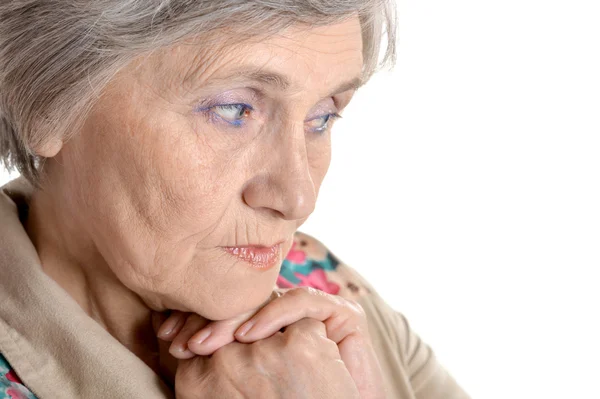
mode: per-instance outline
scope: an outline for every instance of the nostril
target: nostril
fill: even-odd
[[[246,184],[242,192],[242,199],[245,204],[255,210],[266,208],[276,213],[272,215],[285,220],[299,220],[307,218],[314,210],[316,203],[316,191],[310,174],[305,171],[302,173],[295,169],[297,175],[290,175],[291,172],[285,170],[278,174],[267,176],[257,176]]]

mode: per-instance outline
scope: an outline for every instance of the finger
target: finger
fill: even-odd
[[[362,371],[360,367],[365,367],[364,359],[368,358],[361,348],[356,341],[347,337],[341,343],[344,348],[344,351],[340,345],[333,345],[332,349],[335,353],[343,362],[359,391],[361,399],[382,399],[374,397],[373,392],[380,392],[377,388],[383,386],[384,382],[381,375],[372,375],[375,373],[367,367],[370,370]],[[333,342],[328,338],[327,329],[325,323],[309,318],[305,318],[288,326],[283,334],[288,335],[311,332],[331,342]],[[324,343],[322,344],[317,344],[321,350],[325,349]],[[380,369],[376,369],[381,373]],[[375,383],[370,382],[375,380]]]
[[[190,338],[198,331],[207,325],[208,321],[204,318],[195,314],[190,314],[189,313],[184,325],[181,330],[173,340],[169,350],[172,356],[178,359],[189,359],[195,356],[195,354],[189,350],[187,343]]]
[[[343,298],[312,289],[301,289],[287,292],[267,305],[254,317],[257,321],[252,329],[263,328],[263,333],[253,338],[264,339],[262,335],[269,336],[282,325],[291,324],[285,331],[301,328],[306,325],[310,328],[326,328],[326,337],[337,344],[340,356],[361,394],[361,398],[369,399],[373,398],[373,393],[379,392],[383,383],[381,368],[372,348],[366,319],[363,308],[357,303]],[[311,319],[315,321],[320,320],[317,325],[306,322]],[[294,324],[295,319],[307,317]],[[264,320],[264,327],[259,327]],[[238,341],[243,342],[236,334]]]
[[[301,332],[305,333],[311,332],[323,338],[327,338],[327,332],[326,327],[323,322],[314,319],[306,318],[298,321],[288,326],[283,334],[288,335],[292,335]]]
[[[154,333],[158,336],[161,327],[170,316],[167,312],[158,312],[152,311],[151,314],[151,320],[152,326]]]
[[[378,399],[377,393],[381,392],[381,387],[384,386],[383,375],[379,362],[371,345],[370,339],[359,335],[349,335],[338,344],[339,353],[359,392],[362,399]]]
[[[160,374],[164,377],[166,381],[172,385],[176,372],[178,360],[169,354],[169,349],[170,343],[160,338],[158,340],[158,354],[157,352]],[[160,328],[169,317],[167,313],[152,312],[152,324],[154,332],[158,335],[158,332]]]
[[[238,319],[213,322],[192,336],[187,343],[189,350],[198,355],[210,355],[220,348],[234,341],[235,341],[234,331],[248,319],[246,318],[242,319]]]
[[[380,388],[384,383],[380,366],[372,348],[370,339],[368,335],[352,330],[337,345],[340,357],[356,385],[361,395],[360,397],[366,399],[375,399],[374,393],[380,392]],[[312,331],[321,336],[330,340],[329,329],[326,324],[313,318],[305,318],[286,327],[284,334],[293,334],[299,330],[303,332]]]
[[[188,340],[187,344],[189,350],[198,355],[210,355],[220,348],[234,341],[235,341],[235,332],[243,323],[247,321],[271,301],[281,296],[286,290],[274,290],[269,297],[260,307],[249,311],[232,319],[212,322],[196,333]]]
[[[235,336],[238,341],[247,343],[266,338],[270,336],[282,328],[292,324],[304,318],[310,318],[324,322],[327,329],[328,338],[337,344],[350,334],[357,333],[366,333],[366,321],[362,316],[362,309],[357,303],[311,288],[306,287],[298,289],[293,289],[286,292],[280,297],[273,300],[264,307],[251,319],[236,331]]]
[[[183,327],[187,318],[188,314],[183,312],[178,311],[174,311],[167,317],[162,321],[158,330],[155,329],[157,336],[161,339],[165,341],[171,342],[179,333]]]
[[[256,314],[257,310],[254,309],[232,319],[211,322],[199,331],[198,331],[188,340],[187,345],[189,350],[198,355],[210,355],[220,348],[236,340],[235,339],[234,332],[246,321]]]
[[[151,317],[152,324],[154,332],[158,335],[158,332],[160,328],[168,318],[170,316],[166,313],[152,312]],[[159,338],[158,340],[158,355],[161,362],[168,357],[171,358],[173,357],[168,354],[168,350],[170,343],[164,340]]]

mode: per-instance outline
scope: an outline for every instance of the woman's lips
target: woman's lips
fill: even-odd
[[[277,264],[280,258],[281,242],[271,247],[257,246],[229,247],[223,247],[224,250],[234,256],[247,262],[254,267],[260,269],[269,269]]]

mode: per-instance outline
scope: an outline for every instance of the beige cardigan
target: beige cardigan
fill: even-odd
[[[27,387],[41,399],[78,398],[92,399],[173,398],[173,394],[152,370],[85,313],[67,293],[42,271],[37,253],[19,219],[19,212],[25,210],[32,188],[22,177],[4,186],[0,192],[0,350]],[[387,305],[367,282],[348,266],[342,265],[341,271],[364,284],[372,292],[358,299],[366,312],[377,355],[383,369],[389,399],[469,399],[454,380],[437,362],[430,348],[411,331],[405,318]]]

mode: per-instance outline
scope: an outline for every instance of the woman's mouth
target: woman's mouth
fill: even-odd
[[[276,265],[280,261],[281,247],[281,243],[278,243],[270,247],[260,246],[225,247],[222,247],[225,251],[234,256],[245,261],[255,268],[264,270],[269,269]]]

